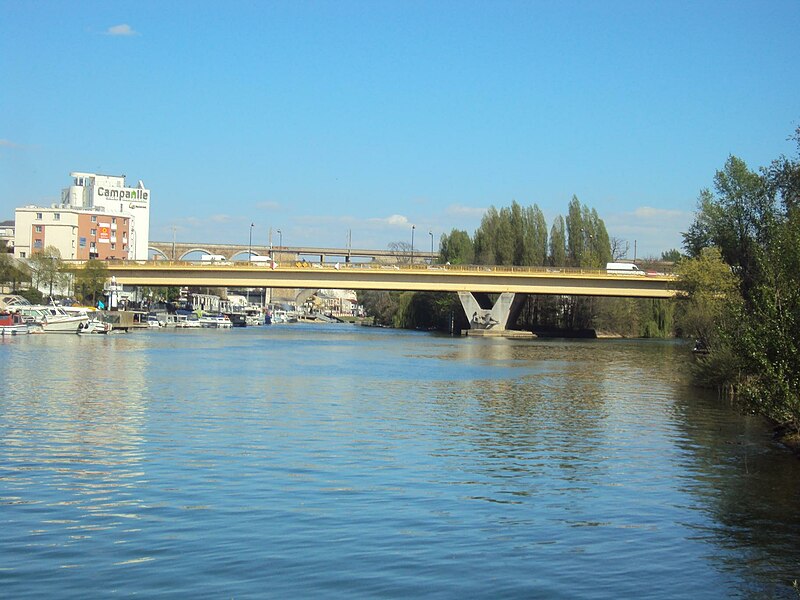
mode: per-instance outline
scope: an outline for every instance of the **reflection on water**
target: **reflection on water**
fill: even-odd
[[[0,586],[9,597],[128,595],[275,597],[297,596],[634,597],[792,597],[790,580],[800,577],[799,461],[771,443],[765,424],[736,414],[715,398],[693,390],[685,379],[688,351],[679,343],[634,341],[480,340],[338,326],[298,326],[226,331],[156,331],[114,337],[28,336],[0,346],[4,386],[0,415]]]

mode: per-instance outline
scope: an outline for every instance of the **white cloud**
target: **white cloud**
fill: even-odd
[[[105,34],[111,36],[133,36],[139,34],[132,27],[127,24],[121,24],[119,25],[111,26],[106,30]]]
[[[0,139],[0,147],[13,148],[19,148],[22,147],[18,144],[9,140],[5,139]]]
[[[395,227],[406,227],[409,223],[408,219],[404,216],[395,214],[383,220],[387,225]]]
[[[213,215],[209,217],[210,222],[215,223],[227,223],[232,221],[235,219],[231,215],[223,214],[216,214],[218,215]]]
[[[446,208],[445,214],[462,217],[482,218],[487,209],[484,207],[470,207],[456,204],[452,204]]]
[[[646,206],[642,206],[629,211],[611,214],[604,219],[609,235],[629,241],[631,254],[634,250],[634,245],[638,246],[637,257],[649,255],[658,256],[661,252],[682,246],[682,238],[681,233],[687,230],[693,218],[693,212],[674,209],[665,209]]]
[[[684,211],[663,209],[645,206],[636,208],[633,212],[633,214],[636,218],[647,219],[654,219],[658,220],[667,219],[684,219],[687,214],[690,214]]]
[[[261,209],[274,210],[278,210],[281,208],[281,204],[276,201],[265,201],[256,203],[255,207]]]

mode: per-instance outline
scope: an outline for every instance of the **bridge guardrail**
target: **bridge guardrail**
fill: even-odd
[[[258,264],[247,261],[223,261],[215,262],[156,260],[105,260],[104,265],[129,266],[133,265],[172,268],[188,268],[209,269],[213,268],[269,270],[282,271],[301,269],[347,270],[384,270],[421,272],[425,271],[448,272],[471,272],[536,274],[553,275],[578,275],[619,277],[620,273],[608,273],[605,269],[572,267],[518,266],[494,265],[406,264],[351,263],[324,263],[301,261],[296,261],[292,264],[279,264],[275,266],[268,264]],[[674,274],[666,269],[659,271],[645,271],[645,277],[667,277],[674,278]],[[63,260],[65,264],[77,267],[88,261],[81,260]],[[639,275],[622,275],[626,277],[639,277]]]

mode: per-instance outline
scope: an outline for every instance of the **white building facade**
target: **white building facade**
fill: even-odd
[[[16,209],[15,254],[19,259],[29,257],[36,251],[51,245],[59,249],[63,258],[85,259],[89,258],[146,260],[148,256],[150,200],[152,195],[140,180],[135,188],[125,187],[125,176],[113,176],[80,172],[72,172],[73,184],[62,190],[61,203],[46,207],[28,206]]]
[[[116,176],[79,172],[74,172],[69,174],[73,179],[73,185],[62,190],[62,205],[71,207],[92,209],[110,214],[116,214],[130,218],[129,227],[130,240],[129,249],[129,260],[148,260],[150,202],[151,194],[140,179],[136,187],[130,188],[125,186],[125,175]]]

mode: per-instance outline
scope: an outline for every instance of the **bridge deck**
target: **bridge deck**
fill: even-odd
[[[227,264],[205,264],[164,261],[110,261],[108,271],[122,284],[151,286],[175,285],[219,287],[247,287],[421,291],[515,293],[661,298],[676,296],[675,277],[668,275],[652,275],[644,276],[609,274],[602,270],[533,267],[431,266],[424,265],[382,266],[371,264],[342,264],[338,266],[322,265],[269,267],[246,262]]]

